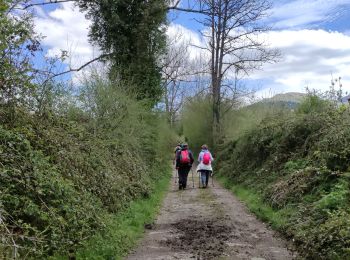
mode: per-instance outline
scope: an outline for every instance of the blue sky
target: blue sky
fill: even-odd
[[[271,11],[271,15],[265,20],[272,25],[274,30],[287,29],[317,29],[334,30],[342,32],[350,31],[349,25],[350,15],[350,0],[275,0],[273,3],[273,8]],[[201,28],[193,18],[198,18],[198,14],[179,12],[174,11],[169,15],[169,19],[174,22],[193,30],[197,30]],[[183,0],[180,6],[186,8],[193,5],[191,0],[188,2]]]
[[[326,90],[330,84],[331,77],[342,77],[343,88],[350,92],[350,22],[350,0],[275,0],[270,15],[266,20],[269,25],[273,26],[273,30],[267,35],[271,47],[280,49],[283,56],[279,63],[271,65],[267,65],[262,69],[251,74],[249,80],[250,84],[260,90],[260,95],[269,95],[273,93],[296,91],[301,92],[307,87]],[[90,23],[79,10],[73,8],[69,2],[59,5],[36,9],[38,16],[35,21],[38,31],[47,37],[43,41],[44,47],[48,50],[47,55],[53,56],[59,54],[62,49],[70,51],[70,58],[65,62],[73,67],[79,66],[84,62],[98,55],[98,49],[90,45],[87,38],[88,30]],[[197,18],[191,14],[177,13],[170,14],[169,36],[177,30],[185,31],[185,36],[193,42],[198,42],[202,40],[197,32],[201,28],[193,18]],[[181,6],[184,7],[193,0],[182,0]],[[198,50],[192,49],[193,53]]]
[[[261,96],[268,96],[276,93],[297,91],[304,92],[306,87],[325,90],[329,87],[332,78],[342,77],[343,89],[350,92],[350,22],[350,0],[280,0],[273,2],[273,7],[270,15],[265,21],[268,25],[272,26],[272,30],[268,35],[271,47],[278,48],[282,54],[282,58],[277,64],[267,65],[261,70],[251,73],[249,80],[249,86],[259,90]],[[184,35],[192,34],[191,41],[200,41],[200,36],[197,31],[201,29],[195,21],[197,15],[174,12],[169,17],[173,25],[177,24],[186,28]],[[188,3],[192,4],[192,0],[188,1],[182,1],[181,7],[187,7]]]

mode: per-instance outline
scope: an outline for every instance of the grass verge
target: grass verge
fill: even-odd
[[[261,220],[267,223],[274,229],[283,232],[287,227],[287,225],[290,214],[293,210],[292,208],[284,208],[280,210],[276,210],[271,207],[265,203],[263,201],[262,197],[258,193],[251,189],[245,187],[241,185],[237,185],[224,176],[217,176],[217,180],[227,189],[234,193],[241,201],[245,203],[249,210],[257,216]]]
[[[121,259],[129,253],[131,249],[135,247],[138,241],[143,237],[145,224],[152,223],[159,211],[161,204],[169,186],[169,180],[171,176],[168,169],[167,171],[160,172],[160,176],[154,184],[153,193],[148,197],[131,202],[128,208],[114,215],[110,214],[106,216],[107,224],[103,232],[97,234],[87,241],[76,254],[76,259],[92,259],[96,260],[101,259],[107,259],[114,260]],[[53,259],[66,259],[66,257],[64,258],[57,257]]]

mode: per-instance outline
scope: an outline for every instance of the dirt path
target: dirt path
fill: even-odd
[[[198,189],[198,175],[195,176],[195,189],[192,188],[192,177],[190,173],[187,190],[178,191],[177,186],[172,178],[172,184],[157,220],[147,231],[139,247],[126,259],[133,260],[147,259],[151,260],[162,259],[250,259],[254,260],[271,259],[291,259],[295,257],[292,252],[288,250],[285,242],[279,238],[263,223],[258,220],[228,191],[222,188],[218,183],[214,183],[215,187],[210,187],[206,189]]]

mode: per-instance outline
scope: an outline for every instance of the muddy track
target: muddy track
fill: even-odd
[[[288,243],[280,238],[263,223],[250,214],[244,205],[240,202],[228,191],[224,189],[217,183],[206,189],[198,189],[198,175],[195,179],[195,189],[192,188],[191,173],[188,182],[188,190],[178,191],[173,179],[169,192],[165,199],[159,216],[155,223],[147,226],[148,230],[140,244],[126,259],[133,260],[149,259],[147,260],[166,259],[249,259],[255,260],[270,259],[293,259],[297,256],[291,251],[287,249]]]

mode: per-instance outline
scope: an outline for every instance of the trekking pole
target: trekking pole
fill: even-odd
[[[194,189],[194,180],[193,169],[191,168],[192,175],[192,179],[193,187]]]
[[[200,170],[198,173],[197,171],[199,178],[199,184],[198,188],[200,188],[201,175]]]
[[[177,182],[178,174],[178,170],[176,169],[175,168],[176,173],[175,178],[175,185]]]
[[[213,176],[214,176],[212,172],[211,176],[212,180],[212,186],[215,187],[214,185]]]

